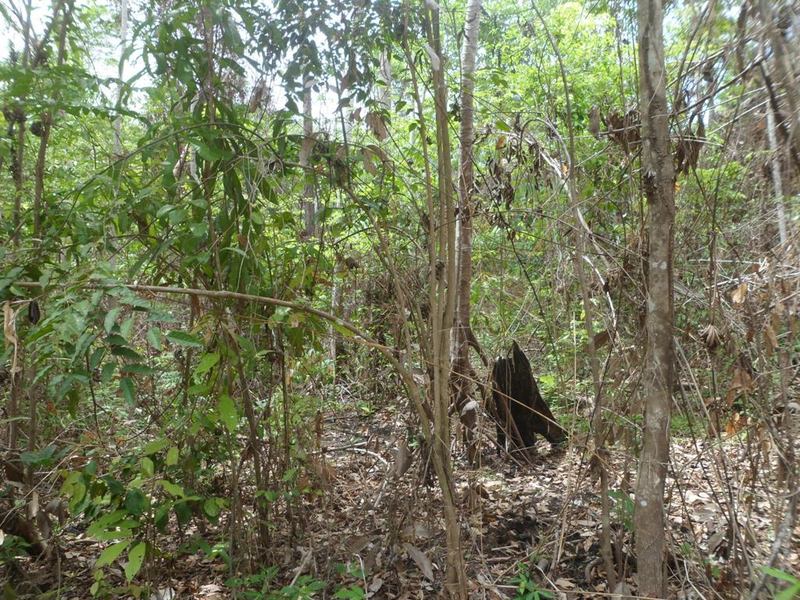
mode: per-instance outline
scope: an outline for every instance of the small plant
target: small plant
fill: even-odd
[[[346,600],[362,600],[366,598],[366,594],[362,588],[356,585],[352,585],[340,588],[334,593],[334,598]]]
[[[278,567],[270,566],[264,568],[256,574],[244,577],[231,578],[226,582],[227,586],[235,590],[238,597],[250,600],[307,600],[313,598],[318,591],[323,590],[326,584],[307,575],[299,577],[295,583],[285,586],[278,590],[271,590],[272,584],[278,574]]]
[[[614,504],[614,511],[618,522],[622,524],[625,530],[632,533],[633,529],[634,501],[627,492],[613,490],[608,492],[609,497],[611,498]]]
[[[771,567],[766,567],[762,570],[768,575],[774,578],[789,583],[788,587],[777,593],[774,597],[775,600],[791,600],[800,597],[800,579],[782,570]]]
[[[333,597],[338,599],[353,600],[361,600],[366,598],[366,593],[360,584],[352,583],[338,587]],[[360,581],[364,580],[364,572],[361,566],[356,563],[338,563],[335,568],[338,575],[344,578],[351,578]]]
[[[537,583],[532,579],[528,565],[519,562],[518,567],[518,575],[511,582],[517,586],[516,594],[513,600],[552,600],[554,597],[552,593],[548,591],[540,589]]]

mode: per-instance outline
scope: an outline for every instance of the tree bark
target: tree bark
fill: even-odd
[[[475,62],[478,44],[482,0],[469,0],[466,10],[462,56],[462,71],[460,97],[461,109],[459,188],[457,232],[457,286],[456,317],[454,335],[453,385],[455,405],[458,409],[464,430],[470,465],[475,463],[478,451],[475,428],[477,423],[477,406],[467,405],[473,389],[473,376],[469,354],[469,341],[472,336],[470,320],[472,265],[472,192],[474,185],[473,150],[474,124],[474,82]]]
[[[637,478],[634,522],[637,559],[639,594],[659,598],[665,596],[665,522],[664,491],[669,455],[669,428],[673,374],[673,290],[674,182],[675,176],[669,136],[669,114],[666,98],[666,76],[663,37],[663,9],[661,0],[638,0],[639,84],[640,107],[642,118],[642,140],[643,186],[648,206],[649,258],[646,286],[647,290],[646,351],[644,378],[645,409],[642,447]]]
[[[120,41],[120,56],[118,76],[120,80],[117,86],[117,111],[122,107],[122,103],[124,67],[126,58],[128,31],[128,0],[120,0],[120,25],[119,29]],[[121,115],[117,115],[113,122],[114,134],[114,157],[118,158],[122,156],[122,119]]]
[[[449,395],[451,332],[455,316],[456,280],[455,208],[447,107],[447,89],[445,81],[445,56],[442,50],[438,5],[427,4],[428,50],[431,61],[436,128],[439,206],[435,219],[439,233],[428,242],[436,245],[436,263],[430,265],[430,285],[435,288],[435,299],[431,305],[433,425],[432,460],[442,494],[447,544],[446,589],[452,598],[464,600],[468,597],[459,521],[452,478],[450,448]],[[429,217],[433,223],[435,217],[432,213]]]
[[[303,139],[299,155],[299,160],[304,180],[303,195],[301,203],[303,212],[304,232],[309,239],[316,233],[313,176],[308,168],[314,142],[313,135],[312,100],[311,90],[312,82],[311,78],[307,76],[304,80],[303,103]]]
[[[785,100],[788,111],[788,119],[789,142],[796,149],[800,148],[800,103],[800,95],[782,33],[776,23],[771,4],[768,0],[758,0],[757,4],[773,54],[773,72],[776,83],[781,86],[785,94]]]

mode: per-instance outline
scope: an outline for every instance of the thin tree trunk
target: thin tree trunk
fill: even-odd
[[[450,456],[449,390],[450,372],[450,337],[455,314],[456,286],[455,208],[447,107],[447,89],[445,81],[445,57],[441,47],[438,5],[425,4],[429,9],[428,30],[429,51],[432,68],[436,127],[439,205],[438,210],[438,239],[432,238],[429,243],[437,245],[436,264],[431,265],[431,284],[436,286],[435,303],[431,305],[432,325],[432,337],[434,438],[432,442],[432,457],[443,498],[443,510],[446,524],[447,558],[446,588],[451,597],[461,600],[467,599],[466,578],[461,543],[460,526],[452,480]]]
[[[474,387],[472,383],[473,377],[469,354],[469,340],[472,335],[470,322],[473,236],[472,215],[472,192],[474,184],[473,151],[474,121],[474,82],[475,62],[478,44],[482,0],[469,0],[466,8],[464,41],[462,53],[460,151],[459,191],[457,231],[458,265],[456,315],[454,342],[453,379],[456,404],[464,430],[470,465],[475,463],[478,451],[475,428],[477,423],[477,407],[468,406],[468,400]]]
[[[785,94],[785,99],[788,109],[788,127],[790,143],[795,149],[800,148],[800,104],[800,96],[785,45],[783,35],[776,24],[771,6],[772,3],[767,0],[758,0],[758,8],[772,49],[774,73],[777,84],[781,86]]]
[[[12,159],[12,177],[15,189],[12,221],[14,227],[12,235],[12,241],[16,247],[20,240],[22,223],[21,216],[21,206],[23,193],[24,175],[24,170],[25,123],[24,119],[17,122],[17,127],[14,151]],[[32,2],[28,0],[25,5],[26,13],[26,18],[23,30],[23,49],[21,57],[21,64],[23,71],[28,68],[31,49],[31,24]],[[12,420],[12,430],[17,428]],[[17,415],[9,415],[10,419]]]
[[[387,111],[391,111],[392,106],[391,95],[392,80],[393,78],[391,62],[388,51],[383,51],[380,56],[380,71],[383,82],[378,97],[378,101]]]
[[[767,137],[771,155],[770,160],[771,175],[772,179],[775,203],[777,214],[777,222],[781,244],[784,245],[787,240],[786,217],[785,217],[783,185],[782,180],[780,162],[780,148],[777,141],[775,116],[771,105],[768,102],[766,107]]]
[[[41,236],[44,214],[44,193],[46,158],[49,141],[52,129],[53,116],[52,111],[46,111],[41,114],[41,133],[34,173],[34,178],[33,237],[38,240]],[[57,59],[56,64],[59,68],[63,66],[66,56],[66,34],[71,21],[74,2],[68,2],[62,5],[63,13],[59,33]],[[58,101],[59,94],[56,90],[53,100]],[[54,20],[58,18],[58,13],[53,15]]]
[[[303,196],[301,201],[304,221],[304,232],[306,237],[310,238],[314,236],[316,231],[315,222],[314,190],[313,177],[308,168],[314,141],[313,136],[312,95],[311,91],[312,81],[307,75],[304,79],[303,104],[303,131],[304,135],[299,155],[299,161],[304,179]]]
[[[120,81],[117,87],[117,110],[121,109],[123,86],[122,81],[124,73],[124,66],[126,57],[128,26],[128,0],[120,0],[120,27],[119,31],[121,48],[118,75]],[[122,118],[119,114],[113,122],[114,132],[114,157],[122,157],[122,137],[121,133],[122,123]]]
[[[647,281],[647,334],[643,389],[645,396],[645,409],[642,447],[637,478],[634,520],[639,590],[640,595],[659,598],[665,596],[665,521],[664,492],[669,456],[669,428],[673,374],[673,284],[674,168],[669,139],[669,113],[666,100],[666,76],[663,37],[663,9],[661,0],[640,0],[638,4],[639,86],[643,149],[642,155],[644,192],[648,205],[649,254]]]

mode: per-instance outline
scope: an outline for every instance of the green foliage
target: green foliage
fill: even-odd
[[[629,493],[619,490],[611,490],[607,493],[612,500],[614,514],[616,521],[622,525],[626,531],[633,534],[634,502]]]
[[[169,538],[202,522],[209,529],[183,544],[181,552],[202,552],[232,569],[248,562],[219,527],[255,523],[275,532],[295,505],[323,493],[312,473],[319,412],[344,408],[367,418],[380,411],[408,411],[395,374],[350,329],[296,309],[245,300],[247,293],[344,315],[412,368],[425,367],[430,336],[427,300],[429,214],[424,171],[440,162],[432,128],[433,102],[423,84],[418,107],[411,79],[426,79],[427,41],[421,11],[401,2],[202,0],[169,4],[146,1],[130,14],[133,43],[118,52],[117,7],[91,1],[79,3],[64,34],[66,60],[57,65],[60,16],[33,24],[47,60],[10,58],[0,63],[1,207],[0,300],[11,311],[0,371],[20,359],[42,447],[12,449],[37,476],[59,477],[72,519],[87,525],[87,535],[104,544],[95,564],[93,595],[115,594],[114,582],[133,590],[167,552]],[[622,115],[637,102],[632,3],[540,2],[541,15],[506,0],[484,5],[476,82],[474,259],[472,327],[488,355],[499,354],[516,338],[530,351],[542,393],[578,432],[589,427],[576,403],[594,394],[586,355],[586,314],[571,265],[575,250],[571,203],[576,200],[593,235],[585,257],[596,330],[614,332],[600,357],[604,365],[605,424],[636,438],[642,415],[628,414],[639,365],[643,232],[648,210],[640,201],[638,150],[624,150],[611,139],[606,122],[593,133],[592,113]],[[768,156],[745,128],[740,147],[730,148],[723,122],[744,123],[754,111],[739,104],[749,82],[730,80],[734,61],[704,61],[699,53],[727,55],[740,36],[731,7],[715,4],[685,58],[682,46],[697,8],[688,3],[671,6],[669,72],[690,104],[704,94],[707,74],[726,84],[706,118],[709,126],[702,160],[677,180],[677,271],[690,291],[707,275],[713,232],[718,260],[727,253],[739,258],[735,237],[761,212],[766,180],[757,174]],[[288,587],[276,568],[230,579],[230,587],[246,598],[302,598],[331,587],[307,577]],[[462,36],[457,27],[444,35],[452,132],[462,115],[455,99]],[[713,315],[704,294],[688,294],[677,315],[681,335]],[[337,598],[364,598],[363,573],[351,564],[338,573]],[[304,140],[302,99],[306,89],[314,95],[314,114],[324,116],[310,140]],[[630,532],[633,509],[629,495],[613,490],[614,518]],[[520,564],[517,598],[549,598]],[[315,232],[309,235],[299,208],[313,191]],[[47,113],[54,127],[45,146],[33,126]],[[565,178],[574,142],[575,199],[569,197]],[[96,64],[127,62],[115,78],[94,70]],[[25,542],[7,535],[1,552],[14,557]],[[19,37],[18,19],[0,4],[0,19]],[[689,433],[689,416],[676,415],[671,421],[674,434]],[[329,333],[334,332],[347,351],[331,357]],[[255,457],[262,459],[263,490],[254,485]],[[677,136],[691,118],[682,112],[671,121]],[[685,336],[692,369],[706,358],[690,355],[696,338]],[[33,214],[38,183],[42,204],[38,231]],[[253,501],[230,520],[233,490],[236,502]],[[446,28],[461,17],[463,3],[453,4]],[[28,427],[23,407],[6,421]],[[304,142],[311,145],[307,169],[299,165]],[[382,62],[391,65],[392,81],[383,81]],[[39,152],[45,157],[43,176],[36,181]],[[41,318],[25,318],[34,301]],[[420,433],[409,430],[412,447]]]
[[[251,600],[303,600],[315,597],[316,593],[325,588],[325,583],[306,575],[299,576],[294,584],[278,587],[274,585],[279,572],[277,567],[272,566],[264,568],[257,573],[249,576],[232,578],[227,581],[226,585],[236,592],[237,596]]]
[[[765,574],[770,576],[787,584],[781,591],[775,591],[774,600],[791,600],[800,596],[800,579],[796,576],[779,569],[771,567],[764,567],[763,570]]]
[[[518,563],[517,568],[517,575],[511,580],[512,584],[516,586],[515,600],[549,600],[555,597],[551,592],[541,589],[538,585],[532,578],[529,566],[523,563]]]
[[[28,551],[30,546],[24,539],[18,536],[3,533],[0,545],[0,565],[5,565],[12,564],[16,558],[24,557],[29,555]]]

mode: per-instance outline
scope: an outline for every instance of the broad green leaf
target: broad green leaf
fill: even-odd
[[[127,581],[130,582],[140,570],[143,564],[147,545],[145,542],[140,542],[132,548],[128,554],[128,561],[124,569]]]
[[[187,502],[183,501],[179,501],[174,504],[173,509],[175,513],[178,523],[183,526],[187,524],[191,519],[192,515],[192,511]]]
[[[346,338],[352,338],[356,335],[353,332],[341,324],[335,321],[331,321],[331,324],[334,330],[341,335]]]
[[[184,497],[185,493],[183,489],[180,485],[174,483],[167,480],[159,480],[158,484],[159,483],[165,491],[172,495],[176,497]]]
[[[24,465],[35,466],[46,465],[51,462],[56,450],[55,446],[48,446],[38,451],[22,452],[20,455],[20,459]]]
[[[133,328],[135,322],[134,317],[130,317],[124,321],[120,327],[120,334],[126,339],[130,339]]]
[[[180,331],[171,331],[167,333],[167,338],[171,341],[177,344],[190,347],[200,348],[204,347],[204,342],[200,339],[190,334]]]
[[[91,537],[95,537],[103,532],[113,525],[115,526],[126,517],[127,512],[123,510],[116,510],[99,518],[90,524],[86,531],[86,534]]]
[[[169,448],[167,453],[165,462],[167,466],[173,466],[177,464],[179,459],[179,449],[174,446]]]
[[[216,499],[212,498],[207,498],[204,503],[203,508],[206,515],[211,518],[216,518],[220,513],[220,507]]]
[[[105,317],[104,322],[104,328],[105,332],[110,334],[116,322],[118,316],[121,311],[121,307],[115,307],[108,312]]]
[[[796,584],[800,584],[800,579],[789,574],[779,569],[772,567],[764,567],[763,572],[773,577],[787,582]]]
[[[218,408],[219,417],[222,420],[229,432],[234,433],[237,427],[239,418],[235,405],[231,397],[224,393],[219,399]]]
[[[795,583],[795,584],[783,590],[775,596],[775,600],[796,600],[800,595],[800,583]]]
[[[166,448],[170,445],[170,440],[164,438],[154,440],[145,445],[142,451],[142,456],[149,456],[157,453]]]
[[[219,361],[220,357],[219,353],[207,353],[202,356],[194,372],[195,376],[199,376],[204,374],[216,365]]]
[[[131,514],[138,517],[145,511],[149,503],[147,497],[143,494],[141,490],[135,489],[129,489],[126,495],[125,502],[125,508]]]
[[[98,558],[93,567],[96,569],[109,565],[115,561],[120,555],[130,544],[130,540],[126,540],[114,544],[105,548]]]
[[[71,512],[74,512],[84,499],[87,491],[86,485],[80,473],[76,472],[72,472],[67,478],[61,488],[61,493],[69,498],[69,507]]]
[[[136,397],[135,390],[135,385],[132,379],[128,377],[122,377],[120,380],[120,388],[127,403],[131,406],[135,404]]]
[[[115,356],[121,357],[134,362],[141,362],[142,358],[139,354],[129,347],[125,346],[112,346],[111,352]]]
[[[93,370],[97,368],[101,364],[102,360],[106,353],[106,349],[102,347],[97,347],[92,353],[89,360],[89,368]]]
[[[144,477],[151,477],[154,475],[155,467],[153,461],[148,457],[144,457],[141,462],[141,472]]]
[[[156,328],[150,328],[146,334],[146,338],[151,347],[155,349],[160,351],[162,348],[162,337],[160,329]]]
[[[123,367],[122,371],[127,374],[150,375],[155,375],[157,372],[157,370],[147,365],[139,363],[130,363],[132,364],[127,364]]]
[[[113,360],[103,365],[101,372],[101,383],[108,383],[113,377],[117,367],[117,363]]]

